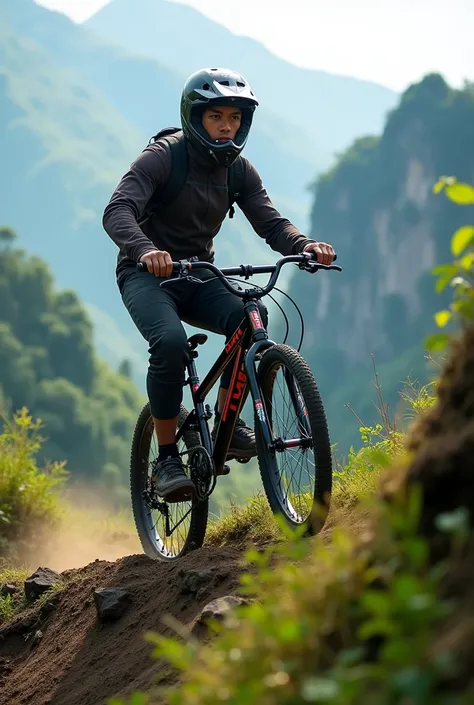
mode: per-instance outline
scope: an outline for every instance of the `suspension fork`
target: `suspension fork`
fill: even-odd
[[[258,380],[256,366],[256,355],[272,347],[276,344],[267,338],[254,343],[247,352],[244,362],[250,391],[253,399],[256,416],[260,424],[265,443],[268,448],[273,448],[273,443],[271,431],[268,421],[268,417],[262,397],[262,394]]]
[[[308,420],[307,412],[303,400],[295,382],[291,375],[291,373],[285,368],[284,374],[285,382],[289,392],[292,403],[297,413],[298,423],[298,428],[300,435],[306,438],[311,437],[311,431]]]

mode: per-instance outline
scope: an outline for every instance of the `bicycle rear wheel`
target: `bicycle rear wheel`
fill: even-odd
[[[158,443],[149,407],[147,403],[140,414],[136,425],[132,443],[130,473],[131,499],[136,528],[145,554],[151,558],[166,561],[175,560],[191,550],[201,547],[206,533],[208,513],[208,500],[198,501],[195,496],[191,501],[172,503],[159,502],[161,509],[155,506],[150,491],[151,462],[158,454]],[[199,435],[194,432],[187,432],[177,446],[180,452],[200,445]],[[188,414],[185,408],[181,406],[177,427],[181,426]],[[188,456],[182,456],[186,470],[189,474]],[[176,527],[171,535],[167,535],[167,524],[169,528]]]
[[[258,378],[274,448],[266,446],[257,414],[255,420],[257,452],[262,482],[272,511],[282,516],[291,528],[302,527],[305,535],[317,534],[324,525],[329,508],[332,485],[332,464],[330,442],[325,413],[320,395],[310,367],[297,351],[287,345],[275,345],[264,354],[258,368]]]

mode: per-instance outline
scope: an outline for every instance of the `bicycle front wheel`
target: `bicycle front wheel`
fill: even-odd
[[[158,444],[149,405],[143,407],[137,422],[132,443],[130,477],[132,507],[137,531],[144,551],[150,558],[166,561],[177,559],[191,550],[201,547],[206,533],[208,513],[208,500],[198,501],[195,497],[189,501],[168,504],[161,501],[158,507],[156,500],[150,493],[150,464],[158,456]],[[180,452],[200,445],[199,435],[188,430],[178,447]],[[187,410],[181,406],[177,427],[181,426],[188,414]],[[189,466],[184,455],[185,468],[189,475]]]
[[[332,485],[332,465],[330,441],[323,404],[314,378],[310,368],[304,359],[296,350],[286,345],[275,345],[264,353],[258,369],[258,379],[272,440],[271,448],[266,445],[257,413],[255,420],[255,425],[258,459],[263,486],[273,513],[283,516],[287,524],[292,528],[303,527],[304,535],[313,535],[319,532],[325,522],[329,508]]]

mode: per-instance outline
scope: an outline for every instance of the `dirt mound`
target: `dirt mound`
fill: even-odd
[[[162,617],[169,615],[190,628],[209,600],[235,592],[241,570],[240,561],[242,553],[236,549],[202,548],[174,563],[160,563],[138,554],[114,562],[97,561],[81,569],[65,571],[62,575],[72,582],[49,605],[31,608],[0,629],[0,702],[10,705],[104,705],[107,699],[115,695],[125,696],[137,689],[147,689],[155,682],[159,670],[161,682],[170,682],[175,676],[168,670],[159,669],[159,664],[151,658],[151,646],[143,638],[144,632],[153,631],[168,635],[172,630],[163,624]],[[123,616],[114,622],[103,623],[98,620],[93,598],[94,590],[106,587],[124,588],[131,596],[131,604]],[[34,636],[39,629],[43,636],[36,642]]]
[[[423,491],[423,507],[421,519],[421,530],[431,541],[434,554],[439,558],[445,556],[449,549],[449,538],[436,528],[436,518],[439,514],[452,512],[463,506],[467,511],[470,525],[474,529],[474,480],[473,476],[474,444],[474,325],[452,344],[451,352],[440,377],[437,391],[438,397],[437,403],[412,427],[408,436],[408,448],[414,457],[407,467],[407,479],[409,484],[418,483]]]

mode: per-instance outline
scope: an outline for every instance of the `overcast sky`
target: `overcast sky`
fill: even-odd
[[[460,86],[465,78],[474,81],[474,53],[472,46],[474,23],[474,0],[405,0],[290,0],[227,0],[186,0],[185,4],[191,5],[238,34],[245,34],[259,40],[269,49],[283,58],[298,65],[372,80],[401,91],[410,83],[419,80],[427,71],[440,71],[452,86]],[[82,21],[106,4],[109,0],[36,0],[41,5],[64,12],[76,21]]]

